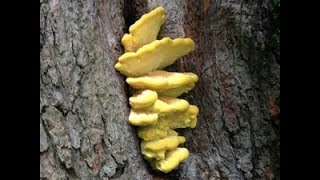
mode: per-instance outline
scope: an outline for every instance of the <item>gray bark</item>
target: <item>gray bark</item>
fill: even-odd
[[[249,1],[224,0],[220,1],[198,0],[179,1],[161,0],[102,1],[78,0],[73,1],[44,0],[40,1],[40,59],[41,63],[40,96],[40,179],[169,179],[280,179],[279,152],[280,142],[278,120],[280,113],[279,100],[280,66],[272,52],[270,28],[271,2],[267,0]],[[199,107],[198,126],[194,129],[183,129],[178,131],[188,139],[184,146],[190,150],[190,156],[187,162],[180,165],[178,169],[166,174],[153,171],[141,155],[135,128],[128,123],[129,108],[128,101],[129,96],[125,78],[113,68],[117,58],[124,52],[120,42],[123,34],[128,31],[128,27],[143,14],[160,5],[164,6],[167,13],[166,21],[160,32],[159,38],[167,36],[172,38],[181,37],[190,37],[196,42],[196,50],[178,61],[166,70],[181,72],[193,72],[199,75],[199,81],[194,89],[182,97]]]

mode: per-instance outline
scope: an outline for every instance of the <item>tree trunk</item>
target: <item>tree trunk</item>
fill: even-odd
[[[188,179],[192,180],[209,179],[280,179],[279,152],[279,139],[280,91],[280,67],[272,50],[270,28],[270,21],[272,5],[270,0],[260,0],[256,1],[246,0],[237,1],[233,0],[212,1],[204,0],[173,1],[169,0],[133,0],[129,1],[101,0],[93,1],[78,0],[74,1],[42,0],[40,4],[40,58],[41,62],[40,99],[40,179],[122,179],[126,180],[165,179]],[[196,42],[196,50],[179,60],[166,70],[181,72],[195,72],[200,78],[194,89],[181,97],[200,107],[197,128],[178,131],[188,139],[184,145],[190,152],[190,158],[175,170],[167,174],[155,172],[142,157],[135,127],[129,124],[128,86],[125,82],[125,77],[113,69],[118,57],[124,52],[121,43],[121,38],[131,24],[143,14],[160,5],[167,9],[166,21],[161,30],[158,39],[167,36],[172,38],[189,37]]]

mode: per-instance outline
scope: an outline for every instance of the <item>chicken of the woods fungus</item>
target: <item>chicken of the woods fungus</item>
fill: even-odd
[[[119,72],[127,77],[126,81],[133,90],[132,95],[129,99],[131,109],[128,120],[131,124],[138,127],[138,136],[141,140],[141,152],[146,160],[150,162],[151,167],[156,170],[167,173],[178,167],[180,163],[187,161],[190,152],[185,148],[179,146],[186,142],[186,138],[180,135],[173,129],[184,128],[195,128],[197,123],[197,117],[199,110],[197,106],[190,104],[187,100],[176,98],[194,88],[198,78],[196,74],[189,72],[169,72],[162,70],[171,65],[181,57],[186,55],[195,49],[195,42],[190,38],[180,38],[172,39],[167,36],[157,41],[157,37],[161,27],[165,22],[165,9],[161,6],[144,15],[129,28],[129,34],[125,34],[121,41],[125,49],[125,53],[119,57],[115,67]]]

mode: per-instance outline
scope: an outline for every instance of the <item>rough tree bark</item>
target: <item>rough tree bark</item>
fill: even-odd
[[[279,127],[277,123],[280,113],[279,103],[280,99],[279,85],[280,77],[280,66],[277,62],[271,46],[270,21],[272,6],[270,0],[201,0],[176,1],[166,0],[133,0],[129,1],[103,0],[76,0],[72,1],[40,0],[40,58],[41,62],[40,97],[40,173],[41,179],[160,179],[280,179],[279,154]],[[128,123],[129,106],[128,101],[129,96],[125,78],[114,69],[114,64],[123,51],[120,41],[123,34],[128,31],[128,27],[143,14],[160,5],[164,6],[167,13],[166,21],[158,37],[190,37],[196,42],[196,50],[183,58],[167,69],[180,72],[189,71],[199,74],[199,81],[196,87],[183,97],[199,107],[198,126],[194,129],[184,129],[179,132],[186,137],[187,141],[184,146],[190,150],[190,156],[187,162],[180,165],[178,169],[166,174],[155,172],[141,156],[135,128]]]

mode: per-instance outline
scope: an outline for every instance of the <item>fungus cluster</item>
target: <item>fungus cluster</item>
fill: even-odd
[[[125,49],[125,53],[118,58],[115,68],[127,77],[126,81],[134,90],[132,96],[128,99],[131,106],[129,121],[132,125],[138,126],[138,137],[142,139],[141,146],[141,152],[146,160],[148,160],[154,169],[167,173],[173,170],[181,163],[186,161],[189,155],[189,151],[185,148],[177,146],[186,142],[185,137],[179,136],[175,129],[182,128],[194,128],[197,123],[197,115],[199,111],[198,107],[194,105],[190,105],[188,101],[176,97],[188,92],[193,88],[198,80],[198,76],[193,73],[168,72],[161,69],[173,64],[177,59],[187,54],[195,49],[195,45],[192,39],[188,38],[181,38],[171,39],[167,37],[160,40],[156,39],[161,27],[165,21],[165,11],[163,7],[159,7],[144,15],[129,28],[129,34],[125,34],[122,39],[122,43]]]

